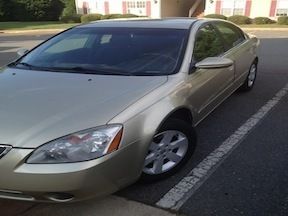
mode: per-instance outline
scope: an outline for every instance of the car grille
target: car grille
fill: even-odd
[[[4,156],[10,151],[12,147],[10,146],[4,145],[0,145],[0,159]]]

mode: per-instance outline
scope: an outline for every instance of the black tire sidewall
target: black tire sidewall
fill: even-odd
[[[160,174],[152,175],[142,172],[142,174],[140,180],[147,183],[152,182],[166,178],[174,174],[186,164],[191,157],[195,150],[197,142],[197,136],[194,128],[189,124],[182,120],[176,119],[170,119],[162,125],[156,134],[166,131],[170,130],[174,130],[179,131],[184,134],[187,138],[189,143],[187,151],[183,159],[174,167],[166,172]]]
[[[241,90],[244,91],[248,91],[252,90],[255,84],[257,77],[258,69],[258,65],[256,61],[254,61],[251,65],[249,69],[249,72],[246,79],[244,83],[241,87]],[[256,68],[256,72],[254,81],[252,85],[250,87],[248,83],[249,83],[249,77],[251,69],[254,64]]]

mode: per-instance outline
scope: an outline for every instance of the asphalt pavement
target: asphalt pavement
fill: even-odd
[[[287,157],[288,153],[288,97],[285,93],[266,114],[245,136],[229,154],[204,178],[198,186],[186,194],[185,202],[177,209],[158,210],[156,205],[164,197],[196,167],[212,152],[220,146],[244,124],[249,119],[271,100],[288,83],[288,31],[258,31],[252,30],[251,33],[258,35],[261,39],[261,45],[259,49],[259,70],[256,85],[252,92],[246,93],[236,92],[221,105],[196,128],[199,140],[195,155],[182,170],[174,176],[162,181],[151,184],[136,183],[108,198],[101,200],[92,200],[76,204],[72,212],[69,204],[52,205],[28,203],[15,201],[0,200],[0,216],[32,215],[50,215],[57,210],[60,215],[80,215],[77,211],[81,210],[82,215],[119,215],[120,210],[127,215],[161,215],[170,212],[191,216],[222,215],[220,216],[257,215],[280,216],[288,215],[288,173],[287,169],[288,163]],[[0,34],[0,66],[16,58],[16,50],[22,47],[31,48],[52,35],[50,34],[14,35]],[[119,209],[118,213],[105,211],[105,206]],[[144,214],[141,210],[144,205],[150,209]],[[127,212],[128,206],[135,211]],[[130,206],[142,206],[136,209]],[[129,202],[129,205],[122,204]]]

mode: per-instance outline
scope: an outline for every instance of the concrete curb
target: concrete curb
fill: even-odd
[[[39,34],[48,33],[58,33],[67,29],[36,29],[34,30],[0,30],[0,33],[7,34],[30,34],[41,33]]]
[[[176,216],[176,215],[158,208],[153,207],[140,203],[115,196],[109,196],[105,198],[97,200],[90,200],[82,202],[73,203],[67,204],[41,204],[31,208],[23,214],[20,215],[24,216],[62,216],[66,215],[73,216],[119,216]]]

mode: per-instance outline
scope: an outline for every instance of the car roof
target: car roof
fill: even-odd
[[[172,29],[189,29],[192,25],[194,23],[198,21],[200,19],[194,18],[176,18],[154,19],[146,19],[140,18],[142,19],[122,19],[106,20],[91,22],[91,23],[78,26],[77,28],[90,27],[120,27],[141,28],[163,28],[167,29],[171,28]]]

